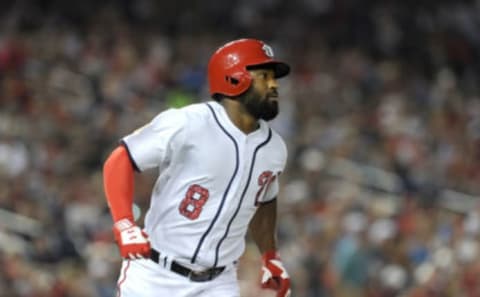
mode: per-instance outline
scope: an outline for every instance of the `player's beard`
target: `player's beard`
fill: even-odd
[[[262,96],[257,92],[253,89],[250,89],[245,95],[241,97],[240,101],[242,102],[246,109],[251,115],[257,119],[262,119],[268,121],[272,120],[277,116],[279,111],[278,102],[275,100],[270,100],[268,96]]]

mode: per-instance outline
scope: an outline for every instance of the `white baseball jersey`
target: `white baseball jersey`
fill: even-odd
[[[196,269],[228,265],[237,260],[243,253],[248,225],[259,203],[267,202],[275,198],[278,193],[278,175],[284,170],[287,154],[285,143],[278,134],[271,129],[265,121],[259,120],[260,128],[247,135],[237,128],[231,121],[222,105],[214,101],[195,104],[179,109],[170,109],[161,113],[145,126],[126,137],[122,140],[138,170],[142,171],[150,168],[159,167],[159,175],[152,192],[150,206],[145,219],[145,228],[150,238],[152,247],[184,264]]]

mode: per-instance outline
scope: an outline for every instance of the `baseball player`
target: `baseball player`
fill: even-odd
[[[278,177],[285,167],[287,154],[285,143],[278,134],[266,123],[278,114],[277,78],[285,77],[291,70],[287,64],[274,60],[272,49],[262,41],[251,39],[241,39],[226,44],[213,53],[208,66],[208,78],[210,93],[214,100],[162,112],[148,124],[122,139],[121,144],[113,151],[104,164],[104,188],[114,222],[113,230],[123,261],[118,286],[117,296],[126,297],[191,297],[240,297],[236,273],[237,261],[244,251],[246,234],[249,229],[261,253],[263,261],[261,285],[277,291],[277,297],[290,296],[290,280],[277,251],[275,231],[278,186]],[[156,167],[160,174],[153,188],[143,230],[135,224],[132,212],[134,185],[134,171],[140,172]]]

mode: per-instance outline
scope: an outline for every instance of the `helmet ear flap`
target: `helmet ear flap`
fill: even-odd
[[[230,86],[232,90],[235,90],[235,94],[236,93],[240,94],[246,91],[250,86],[252,80],[250,75],[246,72],[235,72],[229,75],[225,75],[225,79],[226,83]]]

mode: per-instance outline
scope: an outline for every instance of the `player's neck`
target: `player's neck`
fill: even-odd
[[[258,120],[251,115],[240,102],[235,100],[225,99],[221,101],[221,103],[225,109],[227,114],[236,127],[246,134],[248,134],[258,129],[259,125]]]

